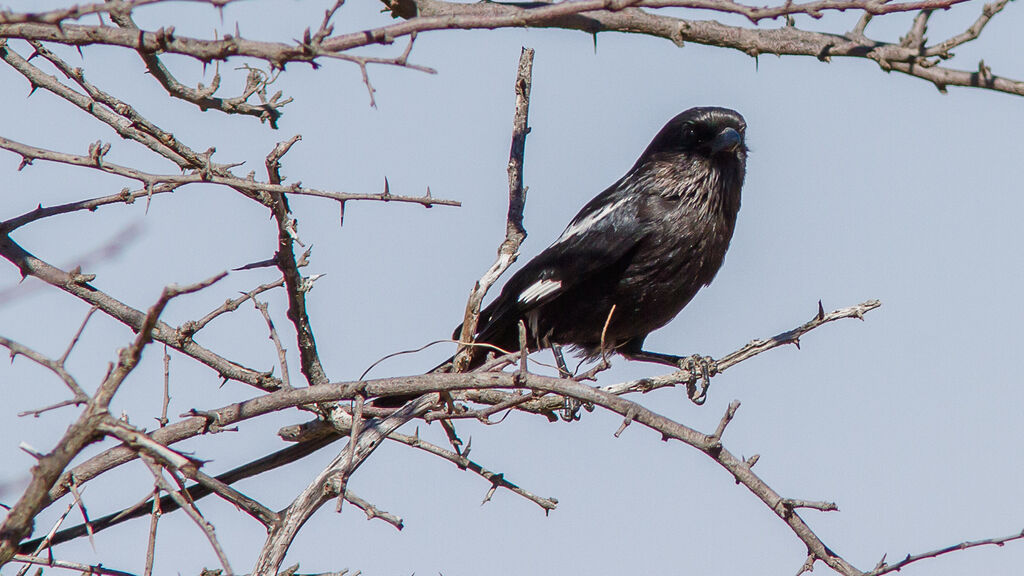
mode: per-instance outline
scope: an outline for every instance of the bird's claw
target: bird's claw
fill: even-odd
[[[563,406],[559,414],[562,420],[566,422],[571,422],[580,420],[580,415],[579,411],[581,407],[591,413],[595,408],[593,402],[584,402],[571,397],[563,397]]]
[[[703,405],[710,385],[710,380],[718,371],[717,362],[709,356],[702,356],[695,354],[680,362],[680,368],[687,370],[690,374],[690,378],[686,384],[688,397],[694,403],[698,405]]]

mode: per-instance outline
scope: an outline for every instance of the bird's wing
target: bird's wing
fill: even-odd
[[[504,332],[526,314],[555,299],[573,287],[586,282],[602,272],[620,265],[621,260],[636,247],[646,233],[638,224],[637,215],[641,201],[636,195],[624,193],[618,182],[585,206],[553,243],[513,275],[505,285],[500,295],[481,314],[478,332],[480,339],[486,341],[489,333]]]
[[[548,302],[575,285],[584,282],[593,275],[617,264],[622,257],[632,250],[643,236],[643,231],[638,229],[636,214],[638,204],[634,198],[626,196],[608,198],[609,202],[589,206],[572,220],[560,236],[546,249],[524,266],[507,284],[503,292],[512,291],[521,313]]]

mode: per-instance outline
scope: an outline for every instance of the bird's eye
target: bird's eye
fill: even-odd
[[[681,140],[685,143],[693,143],[696,139],[696,133],[694,127],[691,125],[687,125],[682,128],[681,135]]]

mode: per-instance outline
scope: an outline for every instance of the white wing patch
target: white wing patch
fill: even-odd
[[[629,200],[628,195],[594,213],[588,215],[577,222],[571,223],[554,243],[557,244],[565,241],[573,237],[584,233]]]
[[[536,282],[525,289],[519,296],[518,301],[525,304],[533,303],[559,290],[562,286],[562,282],[558,280],[544,279]]]

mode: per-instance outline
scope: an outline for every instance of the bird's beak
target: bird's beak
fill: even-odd
[[[718,153],[724,151],[734,152],[743,145],[743,138],[735,128],[728,127],[719,132],[710,145],[712,153]]]

